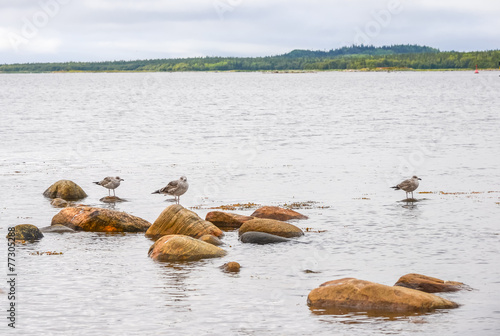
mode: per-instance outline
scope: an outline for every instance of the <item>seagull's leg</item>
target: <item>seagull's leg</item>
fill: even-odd
[[[114,197],[116,197],[115,190],[116,189],[113,189]]]
[[[108,189],[108,195],[110,198],[110,189]]]

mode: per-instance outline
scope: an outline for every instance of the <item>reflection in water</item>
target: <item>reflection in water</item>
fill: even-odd
[[[372,322],[375,320],[388,321],[394,321],[398,320],[425,316],[431,314],[428,312],[386,312],[373,310],[367,311],[361,311],[345,308],[333,308],[319,309],[309,307],[310,311],[314,314],[319,316],[328,315],[332,316],[333,320],[328,320],[324,319],[321,321],[330,322],[338,322],[348,324],[354,324]]]

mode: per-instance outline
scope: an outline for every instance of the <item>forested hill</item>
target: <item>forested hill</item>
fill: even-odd
[[[379,47],[361,45],[346,47],[328,51],[295,50],[287,54],[275,56],[261,57],[205,57],[174,59],[139,60],[131,61],[85,62],[10,64],[0,65],[0,73],[73,71],[104,72],[121,71],[148,71],[152,72],[169,71],[280,71],[341,70],[349,69],[362,70],[374,70],[382,68],[413,69],[474,69],[477,63],[479,68],[498,68],[500,60],[500,50],[465,52],[448,51],[444,52],[430,47],[414,45],[398,45]]]
[[[344,47],[327,51],[321,51],[303,50],[297,49],[283,56],[291,58],[298,58],[302,57],[315,58],[331,58],[340,56],[355,55],[387,55],[398,54],[421,53],[438,53],[439,49],[426,46],[412,45],[406,44],[408,45],[396,45],[376,47],[372,45],[353,45],[348,47]]]

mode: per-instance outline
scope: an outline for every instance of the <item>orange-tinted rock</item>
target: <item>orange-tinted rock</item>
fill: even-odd
[[[157,239],[165,235],[171,235],[176,234],[190,236],[196,238],[209,234],[220,238],[223,234],[222,231],[210,222],[202,219],[195,213],[177,204],[168,207],[163,211],[150,228],[146,231],[146,236],[153,239]]]
[[[10,239],[9,241],[15,240],[16,241],[29,241],[38,240],[44,237],[41,231],[36,226],[29,224],[22,224],[14,226],[14,229],[10,229],[6,237]]]
[[[469,287],[461,282],[449,281],[445,281],[440,279],[418,274],[411,273],[413,274],[407,274],[401,277],[394,286],[398,286],[415,289],[421,291],[429,293],[446,292],[451,292],[458,291],[462,289],[466,289]]]
[[[182,235],[166,235],[157,240],[150,248],[148,254],[153,260],[162,261],[191,261],[206,258],[212,258],[225,256],[227,252],[216,246],[188,236]]]
[[[86,206],[66,207],[53,217],[51,225],[64,225],[78,231],[107,232],[145,232],[152,225],[144,219],[123,212],[107,209]]]
[[[45,197],[52,198],[61,198],[65,200],[78,200],[87,197],[87,195],[80,186],[73,182],[69,180],[61,180],[56,182],[47,189],[43,194]]]
[[[246,222],[240,227],[239,232],[240,237],[243,233],[253,231],[259,232],[263,232],[287,238],[298,237],[304,235],[303,231],[299,228],[291,224],[284,222],[276,220],[255,218]]]
[[[346,278],[327,282],[310,292],[307,301],[308,305],[314,308],[341,308],[359,311],[409,312],[430,311],[436,309],[455,308],[459,306],[453,302],[432,294],[426,293],[416,290],[402,287],[388,286],[363,280],[359,280],[354,278]]]
[[[308,219],[308,217],[290,209],[282,208],[275,206],[264,206],[254,211],[251,216],[259,218],[275,219],[276,220],[284,221],[296,219]]]
[[[241,267],[240,268],[240,264],[237,262],[228,262],[221,266],[220,267],[224,272],[235,273],[239,272]]]
[[[212,235],[206,234],[208,235],[204,235],[199,238],[200,240],[211,244],[217,246],[223,245],[223,242],[218,238]]]
[[[220,228],[238,228],[245,222],[249,220],[253,219],[253,217],[219,211],[212,211],[207,214],[205,219]]]

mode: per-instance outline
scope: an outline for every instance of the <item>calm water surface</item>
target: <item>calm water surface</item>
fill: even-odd
[[[46,234],[40,242],[17,247],[17,330],[6,328],[6,293],[2,295],[0,331],[28,335],[175,335],[498,335],[500,331],[500,195],[499,174],[500,78],[497,72],[432,73],[318,73],[296,74],[227,73],[42,74],[0,75],[0,189],[0,235],[5,236],[9,226],[26,223],[47,227],[58,210],[41,193],[58,179],[71,179],[90,195],[82,203],[110,208],[98,200],[108,191],[91,183],[113,174],[125,179],[116,194],[129,200],[113,207],[153,222],[169,202],[151,192],[184,174],[192,185],[180,202],[204,217],[212,206],[250,202],[267,205],[312,201],[313,207],[299,210],[310,218],[294,224],[313,230],[300,239],[310,244],[247,245],[239,243],[236,232],[227,232],[224,239],[227,257],[179,264],[155,263],[146,256],[152,242],[140,234]],[[310,310],[306,304],[308,292],[323,282],[349,276],[391,285],[404,274],[413,272],[464,282],[475,290],[441,295],[461,304],[461,308],[417,316],[380,316],[363,313],[334,314]],[[422,179],[416,204],[401,203],[405,193],[388,188],[415,173]],[[224,274],[218,267],[228,261],[238,261],[243,267],[238,275]],[[4,240],[0,275],[7,276],[7,244]],[[31,255],[36,252],[55,251],[63,255]],[[0,288],[5,292],[8,285],[3,281]],[[251,215],[252,209],[236,212]]]

